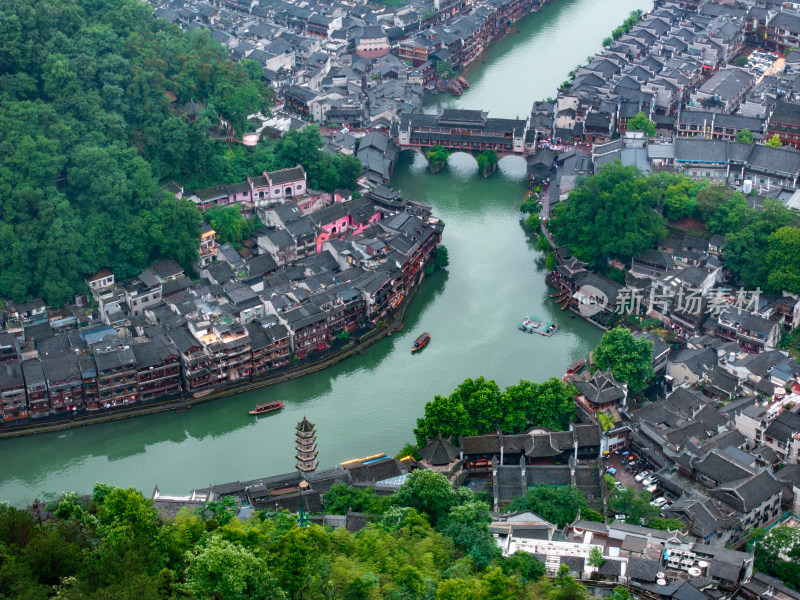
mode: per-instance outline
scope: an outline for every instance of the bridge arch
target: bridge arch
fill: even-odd
[[[498,161],[498,169],[502,175],[511,179],[522,179],[527,177],[527,161],[522,155],[505,155]]]
[[[455,151],[450,154],[448,158],[448,167],[453,174],[460,176],[473,176],[478,170],[478,164],[476,158],[470,153],[459,151]]]

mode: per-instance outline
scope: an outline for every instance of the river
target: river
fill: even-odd
[[[300,379],[200,405],[184,413],[163,413],[59,432],[0,441],[0,499],[17,504],[28,503],[43,492],[90,491],[95,481],[138,488],[148,495],[157,483],[164,493],[184,493],[193,488],[287,472],[294,468],[294,426],[304,415],[317,425],[320,468],[331,467],[347,459],[385,452],[392,455],[413,438],[414,423],[434,394],[448,394],[467,377],[487,376],[503,387],[525,379],[539,381],[562,374],[570,361],[587,355],[600,339],[600,330],[562,311],[550,300],[539,253],[534,251],[534,240],[522,229],[518,209],[526,190],[525,162],[514,156],[501,160],[497,174],[485,180],[478,176],[474,158],[464,154],[453,155],[447,168],[433,177],[420,155],[403,151],[391,184],[407,198],[429,204],[446,224],[444,242],[450,253],[450,267],[424,280],[407,311],[404,330],[371,346],[365,355],[353,357],[327,370]],[[517,30],[487,50],[466,73],[472,86],[459,98],[436,96],[428,105],[487,109],[497,117],[525,116],[533,100],[555,95],[555,89],[574,65],[599,49],[601,40],[633,10],[651,8],[647,0],[560,0],[519,23]],[[520,333],[516,324],[528,313],[560,323],[558,334],[550,338]],[[286,402],[283,411],[254,419],[246,413],[254,404],[276,398]],[[430,331],[433,340],[421,353],[410,354],[411,342],[423,331]]]

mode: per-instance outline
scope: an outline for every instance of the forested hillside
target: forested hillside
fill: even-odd
[[[305,164],[312,187],[331,190],[340,185],[353,185],[360,172],[357,159],[332,157],[320,152],[321,138],[315,128],[271,145],[261,144],[253,149],[214,140],[210,132],[223,116],[240,136],[248,129],[247,114],[268,112],[273,94],[261,79],[261,65],[247,61],[231,63],[224,48],[202,31],[186,33],[165,21],[152,18],[150,5],[134,0],[5,0],[0,6],[0,245],[0,297],[21,301],[40,295],[50,305],[66,301],[83,288],[83,277],[102,268],[111,268],[119,279],[135,275],[155,259],[169,256],[188,266],[195,256],[201,218],[192,205],[163,193],[158,186],[173,177],[188,189],[239,181],[262,170]]]
[[[135,490],[97,485],[89,501],[69,493],[48,504],[55,516],[41,509],[28,513],[0,504],[0,599],[42,600],[53,597],[65,600],[149,600],[187,598],[218,600],[378,600],[583,600],[588,597],[583,586],[564,573],[551,582],[543,579],[545,566],[531,555],[521,552],[503,559],[488,530],[488,506],[466,490],[453,491],[443,474],[416,470],[395,496],[377,498],[371,490],[336,485],[324,498],[334,512],[344,512],[364,495],[373,499],[367,508],[378,511],[366,528],[354,534],[346,530],[301,523],[289,513],[258,512],[246,522],[235,519],[233,506],[224,499],[193,512],[183,508],[174,520],[160,521],[152,503]],[[622,587],[614,600],[630,597]]]

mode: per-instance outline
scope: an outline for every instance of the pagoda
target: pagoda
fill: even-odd
[[[303,420],[299,422],[296,428],[296,437],[297,463],[296,468],[303,473],[309,473],[315,471],[318,465],[317,456],[316,435],[315,426],[304,416]]]

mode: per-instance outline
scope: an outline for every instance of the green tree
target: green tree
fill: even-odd
[[[800,589],[800,531],[794,528],[786,526],[773,527],[767,534],[763,530],[755,532],[753,537],[756,541],[754,547],[755,569],[780,579],[786,585],[794,589]]]
[[[632,486],[625,486],[623,490],[613,488],[609,497],[609,505],[614,512],[625,514],[627,523],[636,525],[640,525],[647,522],[651,519],[656,517],[660,514],[660,510],[656,507],[650,504],[651,498],[650,494],[644,490],[636,491]]]
[[[736,143],[748,144],[748,145],[753,143],[753,135],[751,129],[745,128],[738,132],[736,136]]]
[[[767,292],[778,293],[785,291],[792,293],[800,292],[800,229],[793,226],[785,226],[772,233],[767,239],[766,263],[770,268],[766,286]]]
[[[195,597],[212,600],[245,600],[256,599],[271,600],[285,598],[283,593],[269,573],[264,562],[248,550],[216,536],[212,536],[203,546],[190,555],[187,571],[187,584]]]
[[[627,130],[632,131],[640,131],[645,133],[649,137],[654,137],[656,133],[656,127],[654,122],[647,118],[647,117],[643,112],[639,112],[633,117],[628,120],[627,126]]]
[[[541,384],[524,381],[509,387],[501,393],[495,382],[481,377],[475,380],[467,379],[449,397],[436,396],[433,401],[426,404],[424,417],[418,419],[415,434],[419,447],[424,446],[427,440],[440,435],[450,439],[493,432],[499,427],[506,433],[520,433],[530,424],[554,430],[564,430],[576,413],[573,401],[575,389],[555,377]]]
[[[330,541],[324,530],[320,526],[312,525],[308,527],[302,527],[293,526],[280,536],[269,548],[280,567],[274,571],[281,589],[294,599],[305,597],[307,590],[317,585],[319,578],[324,571],[321,567],[328,551]]]
[[[603,431],[608,431],[614,427],[615,421],[612,417],[605,413],[599,412],[597,415],[598,422],[599,422]]]
[[[477,161],[479,169],[483,172],[491,168],[492,169],[497,165],[499,158],[496,152],[492,149],[488,149],[482,151],[477,157]]]
[[[528,553],[523,551],[518,551],[513,554],[505,558],[501,563],[501,567],[505,575],[516,577],[520,584],[525,585],[532,581],[537,581],[546,575],[546,570],[544,564]]]
[[[334,484],[324,496],[323,503],[326,513],[344,515],[350,511],[371,514],[382,514],[388,506],[389,497],[381,497],[376,494],[373,488],[361,488],[351,487],[346,484]]]
[[[516,579],[504,575],[500,567],[493,567],[487,569],[483,576],[482,580],[485,597],[494,600],[513,600],[518,597],[521,590],[521,587]]]
[[[458,502],[458,496],[445,475],[441,473],[425,470],[415,470],[410,473],[400,488],[391,498],[391,506],[411,508],[421,513],[427,514],[434,526],[439,519],[445,517]]]
[[[557,260],[555,255],[553,251],[548,251],[545,256],[545,269],[549,272],[556,268],[557,264]]]
[[[436,249],[434,258],[434,262],[437,269],[442,269],[446,268],[449,264],[449,254],[447,248],[443,245],[439,245]]]
[[[627,588],[621,585],[614,587],[612,594],[605,596],[605,600],[631,600],[631,595]]]
[[[677,519],[658,517],[653,517],[647,521],[647,527],[665,531],[679,531],[686,532],[686,525],[681,521]]]
[[[566,384],[560,379],[553,377],[540,384],[526,385],[530,382],[521,381],[519,386],[510,386],[507,390],[512,390],[512,395],[522,396],[528,399],[525,405],[528,423],[533,426],[542,427],[555,431],[566,429],[575,414],[574,398],[576,391],[572,385]],[[525,390],[531,392],[526,394]]]
[[[429,162],[433,166],[437,166],[442,165],[446,163],[450,153],[448,150],[436,144],[427,152],[426,156]]]
[[[602,566],[605,561],[602,550],[597,546],[593,546],[590,551],[587,560],[587,564],[594,567],[598,568]]]
[[[255,221],[249,221],[243,217],[238,206],[229,206],[225,207],[216,207],[208,210],[203,216],[204,220],[215,230],[218,242],[223,243],[229,243],[235,247],[240,248],[243,241],[250,237],[255,227]]]
[[[527,217],[524,222],[524,225],[527,230],[537,233],[541,231],[541,220],[538,214],[534,212]]]
[[[524,496],[518,497],[512,501],[508,508],[510,512],[524,511],[529,510],[561,528],[574,521],[579,509],[584,509],[587,505],[586,500],[578,488],[566,486],[537,485],[530,488]]]
[[[775,134],[765,142],[766,146],[774,148],[778,148],[782,147],[782,143],[778,134]]]
[[[439,79],[448,79],[454,75],[455,73],[453,66],[449,61],[445,60],[441,60],[437,62],[436,67],[437,75]]]
[[[606,519],[601,513],[590,508],[586,508],[581,510],[581,519],[587,521],[594,522],[605,523]]]
[[[611,369],[613,375],[620,382],[627,383],[629,392],[633,394],[637,394],[644,390],[649,379],[653,377],[652,363],[653,357],[653,342],[644,338],[635,338],[630,330],[620,327],[616,327],[605,332],[599,345],[594,352],[595,365],[602,370]]]
[[[575,256],[593,266],[605,266],[607,258],[618,258],[627,259],[655,246],[667,234],[663,218],[655,212],[660,197],[650,186],[646,177],[634,167],[621,165],[617,162],[605,166],[570,193],[568,202],[556,204],[548,225],[559,244],[568,246]]]

